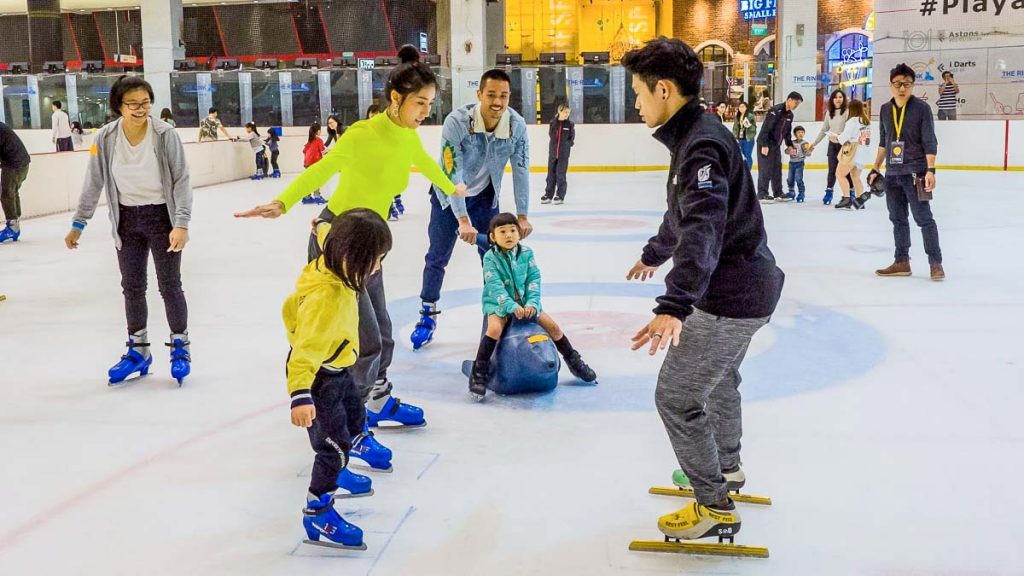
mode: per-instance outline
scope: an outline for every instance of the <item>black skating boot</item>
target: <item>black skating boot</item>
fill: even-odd
[[[842,198],[833,208],[840,209],[850,209],[854,206],[849,196]]]
[[[572,374],[577,378],[586,383],[595,383],[597,379],[597,375],[583,360],[578,351],[573,350],[573,352],[564,358],[567,366]]]
[[[487,389],[487,384],[490,378],[490,361],[478,361],[474,361],[474,365],[469,380],[469,394],[477,401],[482,401],[486,395]]]

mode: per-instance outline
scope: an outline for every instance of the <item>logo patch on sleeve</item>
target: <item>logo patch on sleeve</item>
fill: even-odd
[[[442,156],[443,163],[442,167],[443,171],[448,178],[451,179],[455,172],[456,155],[454,146],[446,140],[443,147]]]
[[[713,187],[713,184],[710,179],[711,164],[707,164],[698,170],[697,175],[697,189],[709,189]]]

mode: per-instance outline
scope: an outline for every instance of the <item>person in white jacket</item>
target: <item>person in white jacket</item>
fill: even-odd
[[[836,178],[836,170],[838,163],[838,157],[841,146],[833,135],[843,133],[848,117],[848,99],[842,90],[836,89],[830,96],[828,104],[828,112],[825,116],[820,132],[808,152],[809,156],[819,143],[828,136],[829,140],[827,151],[828,167],[826,190],[822,200],[825,205],[831,204]],[[848,179],[848,183],[852,186],[852,180]]]
[[[864,167],[873,161],[873,149],[870,145],[870,118],[868,109],[861,100],[852,99],[849,105],[849,116],[843,131],[835,137],[841,146],[836,173],[842,193],[842,200],[835,205],[837,209],[851,208],[862,209],[869,196],[865,194],[860,176]],[[851,199],[851,188],[849,178],[852,182],[855,196]]]
[[[74,147],[70,120],[68,114],[63,111],[61,101],[55,99],[51,106],[53,113],[51,118],[52,128],[52,140],[56,147],[56,152],[73,151]]]

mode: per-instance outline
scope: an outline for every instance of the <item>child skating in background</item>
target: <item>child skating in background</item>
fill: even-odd
[[[282,313],[290,347],[286,367],[287,387],[291,400],[291,423],[306,428],[315,456],[303,522],[309,543],[351,549],[366,549],[361,529],[345,521],[333,507],[336,491],[343,488],[349,496],[368,496],[372,494],[371,479],[348,471],[348,453],[362,433],[366,417],[363,396],[348,370],[358,358],[359,329],[357,295],[364,290],[366,280],[379,269],[381,260],[391,248],[392,238],[386,222],[372,210],[357,208],[338,215],[331,225],[323,224],[317,229],[323,240],[323,254],[305,266],[292,295],[285,301]],[[320,544],[321,535],[329,541]]]
[[[268,135],[264,142],[270,154],[269,165],[273,167],[273,172],[269,176],[273,178],[280,178],[281,175],[278,163],[280,134],[277,132],[281,129],[278,127],[268,128]],[[268,177],[268,164],[265,161],[263,175]]]
[[[584,361],[552,318],[541,308],[541,275],[531,249],[520,244],[521,232],[516,215],[508,213],[500,213],[492,219],[489,228],[489,239],[492,245],[483,260],[484,287],[482,300],[484,313],[487,317],[487,329],[481,341],[469,382],[470,393],[479,400],[485,396],[490,375],[490,361],[505,326],[512,316],[520,320],[534,319],[550,336],[573,376],[588,383],[596,382],[597,375]]]
[[[246,134],[242,139],[248,141],[255,156],[256,166],[256,172],[249,178],[252,180],[262,180],[266,172],[266,158],[264,152],[264,144],[258,131],[255,123],[250,122],[245,125]]]
[[[321,127],[319,123],[315,122],[310,126],[308,140],[303,150],[304,160],[304,168],[307,168],[322,159],[326,147],[320,137]],[[322,196],[319,188],[301,199],[302,204],[326,204],[327,201]]]
[[[793,147],[789,151],[789,164],[787,180],[788,196],[793,198],[795,185],[799,193],[795,197],[797,203],[802,203],[805,199],[804,169],[807,152],[811,145],[804,140],[805,130],[803,126],[798,126],[793,129]]]
[[[566,176],[571,148],[574,144],[575,134],[574,124],[569,118],[571,110],[569,105],[559,103],[557,117],[551,121],[549,128],[549,157],[545,193],[541,198],[541,204],[547,204],[553,200],[554,204],[563,204],[567,186]]]

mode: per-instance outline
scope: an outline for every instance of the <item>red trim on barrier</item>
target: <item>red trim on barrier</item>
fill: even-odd
[[[218,12],[216,7],[211,7],[214,15],[215,21],[222,47],[222,51],[224,52],[224,57],[229,57],[230,55],[227,49],[220,21]]]
[[[104,60],[109,62],[109,56],[107,50],[103,41],[103,37],[99,21],[98,20],[96,11],[92,13],[94,23],[98,36],[99,42],[104,55]]]
[[[387,10],[385,4],[385,0],[380,0],[381,7],[388,33],[391,45],[391,49],[397,51],[394,37]]]
[[[298,31],[296,22],[295,21],[294,12],[289,11],[289,15],[296,41],[296,46],[300,53],[304,53],[304,47],[302,44],[300,36]]]
[[[68,30],[70,31],[73,43],[76,53],[78,62],[81,62],[82,58],[76,32],[75,32],[73,24],[71,20],[71,14],[67,12],[66,17]]]
[[[1010,125],[1010,121],[1006,119],[1005,124],[1004,147],[1004,171],[1008,171],[1009,165],[1009,143]]]
[[[330,59],[341,57],[344,55],[339,52],[332,52],[328,53],[310,53],[288,54],[269,54],[238,56],[230,56],[242,63],[252,63],[259,59],[275,58],[284,61],[292,61],[299,58],[307,58]],[[378,51],[374,52],[353,52],[355,58],[374,58],[380,56],[386,56],[395,57],[395,51]],[[209,58],[206,56],[193,57],[185,57],[185,59],[197,62],[204,62]]]
[[[324,35],[325,41],[328,47],[328,51],[332,53],[334,52],[333,48],[331,44],[330,38],[323,13],[323,9],[322,6],[318,5],[317,8],[318,15],[320,19]]]

